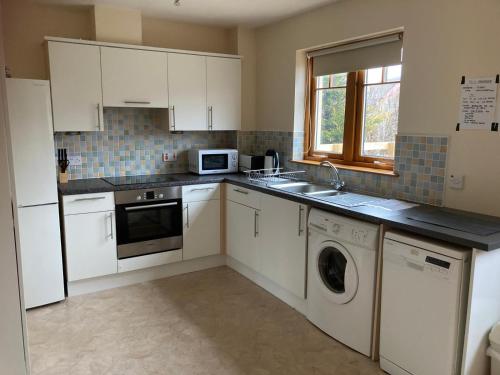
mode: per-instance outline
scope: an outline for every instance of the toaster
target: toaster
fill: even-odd
[[[264,162],[265,158],[262,154],[262,156],[258,155],[252,155],[240,154],[239,159],[239,171],[241,172],[249,170],[254,170],[263,169],[264,167]]]

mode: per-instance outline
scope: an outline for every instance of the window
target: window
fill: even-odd
[[[348,59],[354,57],[352,48],[347,52],[351,54],[347,56],[344,48],[342,60],[337,55],[333,58],[328,54],[321,54],[319,63],[316,58],[309,58],[309,75],[310,89],[307,103],[306,132],[307,153],[306,159],[318,161],[328,159],[339,164],[347,164],[370,168],[393,169],[396,137],[398,124],[400,85],[402,69],[401,60],[401,44],[390,47],[395,51],[391,58],[387,58],[387,48],[382,55],[388,64],[380,65],[369,64],[375,68],[358,69],[347,72],[338,72],[335,66],[349,67]],[[368,54],[366,48],[362,48],[362,55],[357,56],[365,59]],[[353,66],[363,66],[358,62]]]

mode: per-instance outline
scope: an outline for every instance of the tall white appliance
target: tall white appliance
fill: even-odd
[[[14,178],[16,231],[20,248],[25,307],[30,308],[63,300],[65,296],[60,231],[57,187],[49,81],[39,80],[7,79],[7,99],[11,142],[12,146],[12,165]]]
[[[409,235],[395,232],[387,232],[384,239],[380,338],[380,364],[382,369],[392,375],[460,375],[468,290],[470,263],[470,249],[439,243]]]

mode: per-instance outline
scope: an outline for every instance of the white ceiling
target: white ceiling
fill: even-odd
[[[306,11],[332,3],[338,0],[180,0],[181,6],[174,6],[174,0],[37,0],[40,2],[70,5],[85,5],[104,4],[138,9],[142,10],[143,15],[182,21],[224,26],[229,27],[238,25],[255,27],[278,21]]]

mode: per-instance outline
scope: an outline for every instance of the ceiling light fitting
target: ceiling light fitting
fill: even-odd
[[[181,4],[181,0],[174,0],[174,5],[176,6],[180,6]]]

